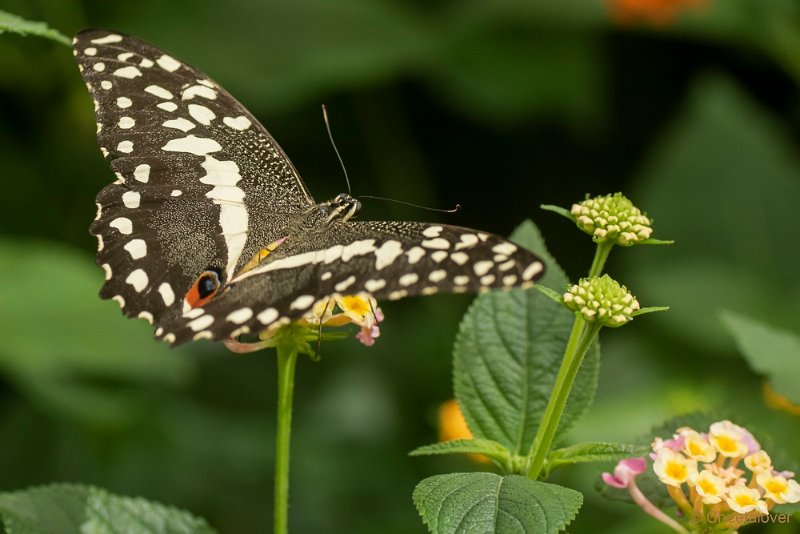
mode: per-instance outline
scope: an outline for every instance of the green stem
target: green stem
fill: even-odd
[[[608,242],[598,243],[594,258],[588,276],[590,278],[598,276],[602,273],[604,265],[614,245],[613,243]]]
[[[561,367],[556,378],[555,384],[536,435],[528,455],[529,461],[527,476],[534,480],[540,476],[547,454],[551,447],[562,415],[567,401],[584,356],[594,340],[601,327],[593,323],[584,329],[585,321],[581,315],[577,315],[567,345]]]
[[[298,354],[296,345],[292,343],[286,343],[277,345],[278,375],[278,396],[275,462],[274,528],[274,534],[286,534],[288,530],[289,467],[292,409],[295,370]]]

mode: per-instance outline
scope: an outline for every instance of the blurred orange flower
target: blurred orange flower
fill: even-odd
[[[439,409],[439,440],[441,442],[459,439],[472,439],[473,435],[470,430],[458,404],[456,400],[452,399],[443,403]],[[486,456],[474,454],[467,455],[475,461],[482,463],[488,463],[491,461]]]
[[[709,4],[711,0],[608,0],[610,12],[613,20],[620,24],[627,25],[633,25],[639,23],[650,23],[657,26],[666,26],[672,23],[681,12],[691,8],[699,7]]]
[[[773,389],[766,381],[763,386],[763,397],[765,402],[768,407],[793,415],[800,416],[800,406],[793,404],[790,400]]]

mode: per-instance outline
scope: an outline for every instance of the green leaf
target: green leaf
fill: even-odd
[[[492,440],[476,439],[457,439],[419,447],[409,453],[410,456],[438,455],[447,454],[481,454],[496,460],[498,464],[509,472],[511,468],[511,456],[509,451],[500,444]]]
[[[454,377],[455,393],[474,437],[497,441],[516,455],[527,455],[552,390],[574,319],[573,313],[535,290],[514,290],[507,292],[486,293],[477,297],[463,318],[454,348]],[[596,343],[587,353],[559,426],[560,435],[590,406],[596,387],[600,352]],[[539,231],[532,222],[526,221],[512,234],[511,239],[537,253],[546,264],[546,273],[539,283],[549,287],[566,287],[568,278],[547,251]]]
[[[585,442],[552,451],[548,457],[546,469],[548,473],[561,466],[570,464],[596,462],[617,461],[628,458],[644,456],[650,453],[651,449],[649,446],[603,442]]]
[[[54,29],[48,27],[46,23],[30,21],[13,14],[0,10],[0,34],[7,32],[16,33],[22,35],[34,35],[50,39],[69,46],[71,45],[70,39]]]
[[[574,519],[583,502],[583,497],[579,492],[560,486],[531,480],[519,475],[502,476],[490,473],[454,473],[427,478],[419,483],[412,494],[415,506],[432,533],[439,534],[470,532],[500,532],[504,534],[525,533],[554,533],[560,531]]]
[[[534,286],[536,290],[543,294],[551,300],[559,305],[563,305],[563,295],[560,293],[550,288],[544,286],[540,284]]]
[[[204,521],[186,512],[141,499],[116,496],[96,488],[78,485],[56,484],[10,493],[0,493],[0,520],[8,533],[53,533],[80,532],[84,534],[211,534],[215,531]]]
[[[171,351],[168,347],[153,340],[151,327],[144,322],[124,319],[116,302],[101,301],[96,294],[102,283],[102,273],[88,256],[54,243],[30,240],[23,243],[0,239],[0,278],[15,281],[5,285],[0,293],[0,324],[4,325],[3,343],[0,347],[0,370],[36,400],[69,415],[96,421],[121,420],[135,415],[133,393],[126,395],[125,385],[134,383],[178,385],[189,379],[192,363],[182,351]]]
[[[785,396],[794,404],[800,404],[800,336],[768,325],[734,312],[724,310],[721,315],[722,320],[745,358],[755,371],[766,376],[774,390]]]
[[[673,240],[667,240],[655,239],[651,238],[643,241],[640,241],[635,244],[640,245],[670,245],[676,242]]]
[[[566,218],[575,224],[575,218],[569,210],[565,208],[555,205],[549,205],[541,204],[540,209],[558,214]]]
[[[82,534],[125,534],[130,533],[177,534],[211,534],[215,532],[204,520],[193,516],[187,512],[138,498],[131,498],[112,495],[102,490],[92,489],[87,504],[87,520],[81,527]]]
[[[647,314],[657,312],[666,311],[670,309],[669,306],[652,306],[648,307],[641,308],[630,315],[634,317],[640,315]]]

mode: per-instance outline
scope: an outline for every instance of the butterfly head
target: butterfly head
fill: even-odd
[[[324,203],[320,206],[327,210],[327,222],[338,220],[346,221],[355,216],[361,210],[361,202],[350,195],[345,193],[341,193],[332,200]]]

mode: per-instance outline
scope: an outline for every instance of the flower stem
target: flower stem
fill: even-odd
[[[652,504],[637,486],[634,480],[629,483],[628,490],[635,503],[641,507],[645,512],[659,521],[670,527],[673,531],[681,533],[687,533],[688,531],[676,521]]]
[[[588,276],[590,278],[599,276],[603,271],[604,265],[614,245],[612,242],[601,242],[603,243],[598,243],[593,261]]]
[[[528,456],[530,462],[527,472],[528,477],[535,480],[540,476],[546,456],[550,449],[568,398],[584,356],[594,340],[601,327],[596,324],[591,324],[584,330],[585,320],[578,314],[569,337],[561,367],[555,381],[554,388],[547,405],[535,438],[531,446]]]
[[[289,465],[292,409],[295,369],[298,355],[297,346],[292,343],[283,343],[277,345],[278,375],[278,395],[275,461],[274,529],[274,534],[287,534],[288,528]]]

